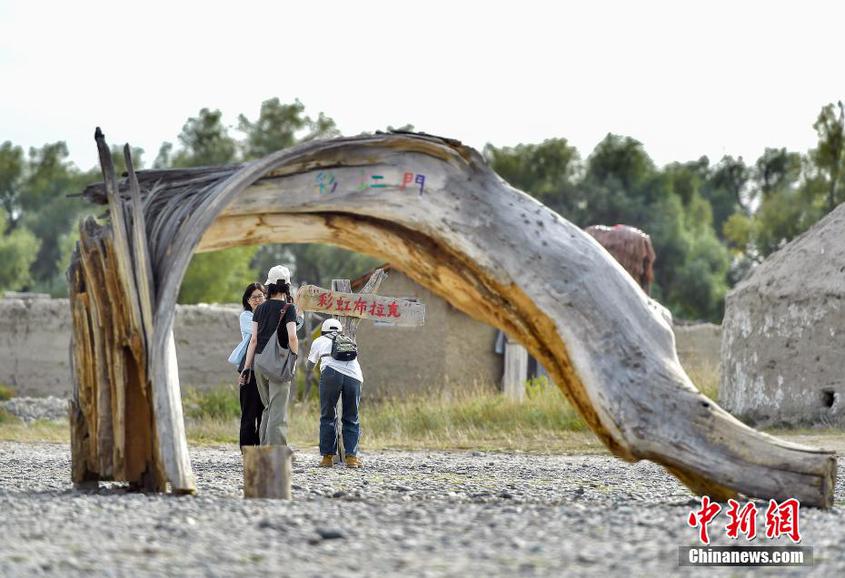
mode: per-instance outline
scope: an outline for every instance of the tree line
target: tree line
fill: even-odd
[[[499,147],[488,144],[482,152],[494,170],[514,186],[528,193],[579,226],[623,223],[637,227],[651,235],[657,256],[653,294],[679,317],[720,322],[726,292],[765,257],[813,225],[845,199],[845,113],[842,102],[823,106],[812,126],[818,135],[817,147],[805,153],[770,147],[753,163],[727,155],[713,163],[708,157],[656,167],[640,142],[629,136],[609,134],[585,158],[564,138],[551,138],[541,143]],[[77,237],[76,222],[93,208],[75,196],[85,185],[101,179],[98,167],[84,172],[69,162],[67,146],[61,141],[25,151],[9,141],[0,146],[0,290],[44,291],[55,296],[66,295],[67,286],[64,274]],[[151,166],[158,168],[222,165],[255,159],[306,140],[339,136],[334,120],[322,113],[309,117],[302,102],[284,103],[275,98],[263,102],[255,120],[240,114],[235,134],[223,124],[221,111],[204,108],[185,122],[175,144],[163,142]],[[182,286],[179,300],[184,303],[236,301],[241,288],[277,262],[293,264],[297,279],[325,285],[334,277],[356,277],[378,263],[372,258],[323,244],[241,247],[195,255]],[[143,150],[133,150],[137,165],[143,168]],[[113,151],[120,172],[123,154]]]
[[[656,254],[654,296],[682,318],[721,321],[726,291],[745,277],[758,262],[803,232],[845,199],[843,165],[845,158],[845,115],[842,102],[823,106],[813,126],[818,136],[817,147],[805,153],[770,147],[752,164],[727,155],[713,164],[706,156],[690,162],[673,162],[662,168],[656,167],[641,144],[633,138],[608,134],[585,160],[564,138],[549,139],[540,144],[498,148],[488,145],[484,150],[494,169],[513,185],[531,194],[579,226],[622,223],[635,226],[651,235]]]

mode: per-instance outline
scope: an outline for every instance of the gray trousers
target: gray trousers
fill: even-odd
[[[264,406],[259,429],[260,445],[287,445],[288,425],[288,404],[291,382],[281,383],[262,374],[259,369],[255,368],[256,382],[259,395]]]

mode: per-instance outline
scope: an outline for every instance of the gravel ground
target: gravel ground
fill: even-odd
[[[128,493],[118,484],[105,484],[98,492],[74,492],[69,481],[70,458],[68,445],[0,443],[0,575],[213,576],[247,576],[264,572],[287,576],[646,576],[669,575],[743,576],[755,574],[845,576],[845,491],[841,469],[836,491],[837,507],[831,511],[801,510],[802,545],[814,546],[815,567],[790,569],[678,568],[678,546],[696,544],[696,531],[686,525],[687,514],[698,504],[675,479],[650,462],[628,464],[608,456],[548,456],[467,452],[385,452],[364,454],[365,468],[358,470],[316,468],[318,456],[313,449],[295,453],[293,501],[243,500],[241,458],[236,448],[192,447],[192,458],[200,491],[196,498]],[[715,544],[730,543],[715,523],[709,527]],[[756,545],[784,544],[761,538]],[[764,526],[762,511],[758,516],[758,529]]]

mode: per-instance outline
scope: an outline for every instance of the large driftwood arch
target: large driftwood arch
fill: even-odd
[[[83,225],[80,250],[71,268],[75,331],[74,481],[118,476],[162,489],[165,478],[177,492],[194,490],[183,425],[172,333],[175,299],[192,252],[267,242],[314,242],[329,243],[381,257],[473,317],[499,327],[524,344],[547,369],[599,438],[618,456],[627,460],[650,459],[663,465],[694,492],[724,499],[739,493],[762,498],[796,497],[808,505],[831,506],[836,465],[834,453],[790,444],[748,428],[698,392],[678,362],[670,325],[660,306],[650,300],[618,264],[594,239],[532,198],[511,187],[491,171],[476,151],[451,140],[416,134],[381,134],[307,143],[240,166],[168,171],[143,171],[119,183],[109,174],[107,148],[100,138],[105,180],[85,190],[87,199],[110,205],[111,227],[99,228],[90,221]],[[128,419],[121,434],[138,446],[119,455],[118,433],[103,437],[96,410],[98,398]],[[108,372],[97,374],[90,363],[106,359]]]

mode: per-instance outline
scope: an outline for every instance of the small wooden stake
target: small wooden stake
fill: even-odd
[[[528,356],[527,351],[521,344],[511,341],[506,338],[504,359],[503,392],[504,396],[515,401],[522,401],[525,397],[525,383],[527,379],[527,372]]]
[[[277,445],[273,446],[243,446],[244,481],[244,498],[262,498],[291,499],[291,489],[292,451],[286,446]]]

